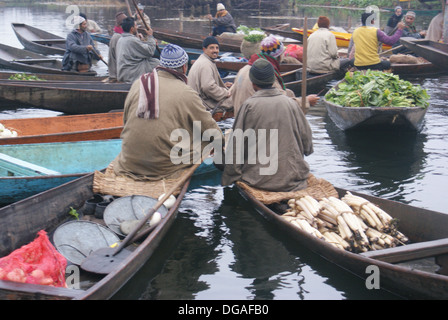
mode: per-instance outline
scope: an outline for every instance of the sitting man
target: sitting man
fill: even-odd
[[[405,15],[404,20],[405,25],[403,30],[402,33],[401,37],[411,37],[417,39],[421,39],[425,38],[427,32],[423,30],[418,32],[414,24],[416,16],[415,12],[411,11],[408,11]],[[404,47],[401,47],[393,51],[394,54],[401,53],[411,53],[408,49]],[[393,48],[394,47],[400,46],[400,40],[399,40],[393,44]]]
[[[123,32],[117,43],[116,51],[117,61],[117,76],[118,81],[131,83],[145,73],[150,73],[159,63],[159,59],[153,57],[156,50],[156,42],[152,35],[152,31],[148,29],[149,35],[147,42],[142,40],[143,36],[139,33],[137,38],[137,25],[135,21],[132,17],[127,17],[122,22]]]
[[[319,99],[316,95],[311,95],[307,96],[307,105],[302,107],[302,99],[300,98],[296,99],[293,91],[285,87],[282,77],[281,77],[279,68],[283,58],[285,50],[283,43],[272,35],[263,39],[260,45],[260,53],[252,55],[247,65],[240,69],[230,90],[232,95],[234,111],[235,116],[237,114],[240,107],[245,101],[255,93],[252,82],[249,76],[252,64],[259,59],[263,59],[269,61],[274,68],[275,76],[275,80],[273,86],[280,90],[284,94],[295,99],[298,105],[306,115],[310,105],[312,106],[316,104]]]
[[[404,23],[400,21],[397,25],[398,29],[392,36],[387,36],[384,32],[377,28],[372,26],[365,26],[368,18],[372,21],[373,26],[373,16],[374,12],[373,11],[369,13],[363,13],[361,17],[362,26],[355,29],[352,36],[354,47],[354,66],[358,69],[363,70],[367,69],[380,70],[385,70],[390,69],[390,62],[387,60],[381,60],[377,50],[380,42],[390,45],[392,45],[399,39],[402,34],[402,31],[404,27]]]
[[[338,54],[338,49],[335,35],[329,31],[330,21],[326,16],[320,16],[317,21],[318,29],[309,36],[308,41],[307,55],[308,57],[307,66],[308,72],[315,74],[322,74],[334,71],[340,70],[340,68],[345,68],[349,62],[348,58],[341,61]]]
[[[96,57],[101,60],[104,58],[99,54],[97,54],[98,50],[95,48],[93,40],[87,31],[87,22],[82,16],[74,16],[74,29],[67,35],[66,42],[66,49],[62,61],[62,70],[71,71],[86,72],[90,70],[93,57]]]
[[[275,80],[274,68],[266,59],[258,59],[251,67],[249,75],[256,93],[243,104],[235,118],[232,133],[228,141],[225,153],[225,164],[222,179],[222,185],[229,185],[240,180],[252,187],[269,191],[297,191],[307,187],[307,181],[310,171],[304,156],[309,155],[313,152],[312,132],[309,124],[304,114],[294,101],[272,86]]]
[[[218,3],[217,6],[217,12],[215,17],[213,17],[209,14],[207,17],[213,24],[212,36],[216,36],[221,34],[225,32],[236,33],[236,29],[237,29],[233,18],[230,13],[226,10],[224,5],[222,3]]]
[[[215,64],[214,60],[218,58],[219,52],[219,42],[215,37],[210,36],[203,40],[203,52],[194,63],[189,72],[188,79],[188,83],[199,95],[203,101],[206,108],[210,111],[220,108],[226,110],[230,110],[233,108],[229,88],[233,83],[224,83]]]
[[[209,137],[214,137],[214,142],[222,144],[223,135],[216,122],[203,106],[198,94],[187,85],[188,54],[178,46],[169,44],[162,50],[160,58],[160,66],[156,67],[152,73],[140,76],[138,80],[134,82],[127,96],[124,107],[124,126],[121,136],[123,140],[121,152],[113,162],[114,173],[118,175],[124,175],[136,179],[160,180],[165,179],[176,179],[187,168],[194,164],[192,160],[201,156],[202,152],[210,143],[206,141],[194,142],[194,130],[198,130],[202,137],[204,132],[209,129]],[[185,136],[192,139],[184,139],[183,133],[181,142],[177,142],[180,131],[186,132]]]

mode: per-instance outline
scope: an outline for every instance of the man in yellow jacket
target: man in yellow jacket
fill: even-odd
[[[366,26],[367,19],[369,19],[373,22],[374,18],[373,16],[374,12],[363,13],[361,18],[362,26],[358,28],[354,31],[352,36],[355,48],[355,53],[354,64],[357,69],[363,70],[367,69],[386,70],[390,68],[390,62],[386,60],[381,60],[378,51],[379,42],[392,45],[399,39],[405,26],[403,22],[399,22],[397,26],[398,28],[396,32],[391,36],[387,35],[378,28],[371,26]]]

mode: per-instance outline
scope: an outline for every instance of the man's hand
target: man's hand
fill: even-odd
[[[207,14],[206,17],[207,19],[212,20],[212,15],[211,14]]]
[[[231,82],[225,82],[226,89],[227,88],[228,88],[232,87],[233,83]]]
[[[308,95],[307,98],[310,105],[310,106],[314,106],[318,102],[320,98],[315,94],[311,94],[313,95]]]
[[[87,45],[86,48],[89,52],[93,50],[93,46],[91,45]]]
[[[398,29],[403,30],[405,27],[405,23],[401,21],[397,24]]]

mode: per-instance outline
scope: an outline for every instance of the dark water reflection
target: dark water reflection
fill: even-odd
[[[261,299],[307,300],[314,299],[340,300],[345,299],[392,299],[397,298],[386,292],[366,289],[364,281],[329,263],[281,234],[250,207],[233,188],[222,188],[218,173],[192,182],[173,227],[152,259],[125,288],[116,295],[116,299],[180,299],[184,300]],[[444,189],[448,176],[447,162],[448,154],[448,75],[432,78],[411,80],[425,87],[431,96],[431,106],[427,113],[422,132],[413,134],[379,132],[357,133],[345,133],[337,129],[328,117],[324,105],[320,102],[307,116],[313,131],[314,153],[307,159],[315,175],[327,179],[336,186],[387,198],[445,213],[448,203]],[[52,6],[48,7],[0,7],[0,42],[21,48],[10,26],[10,22],[24,22],[64,37],[69,30],[63,25],[66,16],[65,7]],[[287,22],[301,27],[304,14],[311,20],[322,14],[329,16],[333,24],[346,27],[356,23],[359,10],[303,7],[296,12],[280,11],[263,16],[249,11],[234,12],[238,23],[253,26],[264,26]],[[150,17],[154,26],[179,28],[207,34],[209,26],[206,20],[178,20],[178,11],[150,8]],[[106,30],[113,22],[117,8],[97,7],[84,7],[83,11],[93,18]],[[45,116],[58,114],[47,110],[20,109],[0,110],[0,118]],[[95,66],[99,74],[105,74],[108,70],[100,63]],[[108,46],[98,44],[101,53],[107,57]],[[228,120],[220,126],[227,128],[232,127],[232,121]],[[429,15],[419,20],[424,24],[431,19]]]

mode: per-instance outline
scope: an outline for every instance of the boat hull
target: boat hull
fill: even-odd
[[[41,54],[50,55],[64,55],[65,51],[65,39],[61,37],[37,28],[21,23],[12,23],[12,28],[18,39],[25,49],[34,52]],[[46,40],[49,43],[44,44]]]
[[[407,37],[403,37],[405,38],[400,38],[400,43],[408,49],[412,51],[416,54],[431,62],[439,68],[445,71],[448,71],[448,44],[441,43],[423,39],[418,39]]]
[[[414,107],[409,108],[397,107],[361,107],[357,108],[353,107],[345,107],[334,104],[324,100],[325,105],[329,116],[336,126],[342,130],[369,129],[367,130],[376,129],[394,128],[404,130],[420,131],[423,125],[424,117],[427,111],[427,108]]]
[[[370,258],[338,248],[299,229],[282,218],[240,187],[238,187],[240,194],[253,205],[254,209],[285,234],[297,244],[314,252],[334,264],[350,272],[363,279],[367,279],[371,272],[369,268],[378,267],[381,287],[401,297],[413,299],[448,299],[448,276],[444,275],[431,273],[414,269],[401,265],[393,264]],[[353,194],[361,196],[375,204],[399,220],[399,229],[414,242],[427,241],[448,238],[448,231],[445,227],[448,222],[448,215],[403,204],[358,193],[352,192]],[[347,190],[337,188],[340,197],[344,196]]]

